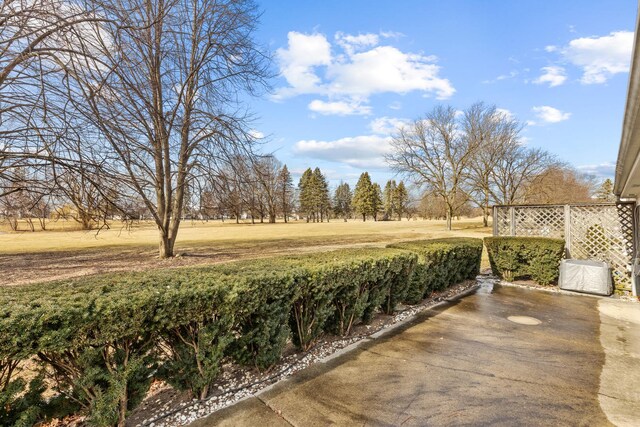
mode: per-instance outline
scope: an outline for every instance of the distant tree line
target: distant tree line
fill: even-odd
[[[383,220],[401,219],[409,213],[409,194],[404,182],[388,181],[383,192],[379,184],[372,182],[367,171],[362,174],[354,190],[344,181],[332,189],[326,177],[318,167],[306,169],[301,175],[297,185],[294,185],[292,177],[287,167],[272,156],[261,157],[251,168],[236,168],[227,171],[211,183],[212,187],[204,190],[199,198],[194,196],[193,203],[185,210],[190,218],[207,219],[231,219],[237,222],[244,219],[254,222],[267,222],[274,223],[278,217],[287,223],[293,215],[298,220],[309,222],[328,222],[332,219],[339,218],[345,221],[356,217],[364,219]]]
[[[305,169],[296,185],[287,166],[271,155],[236,157],[233,162],[191,180],[185,186],[182,220],[208,220],[212,219],[274,223],[279,219],[287,223],[292,217],[310,222],[324,222],[334,218],[346,220],[353,218],[380,220],[400,220],[411,215],[411,209],[408,190],[403,181],[388,180],[383,191],[379,184],[372,182],[368,172],[362,173],[354,190],[343,181],[333,189],[319,167]],[[90,182],[83,180],[83,175],[70,175],[51,180],[47,175],[39,176],[26,166],[19,170],[25,177],[13,182],[9,188],[16,188],[0,198],[0,216],[16,231],[24,222],[28,230],[46,229],[50,220],[64,219],[77,222],[80,228],[87,230],[110,226],[113,220],[132,221],[151,219],[152,215],[143,202],[134,195],[121,193],[115,188],[100,191]],[[30,190],[29,183],[37,182],[38,191]]]

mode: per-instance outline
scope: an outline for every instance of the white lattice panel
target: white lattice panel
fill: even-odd
[[[630,289],[631,283],[630,267],[633,256],[633,206],[628,204],[618,205],[588,205],[571,207],[570,224],[571,238],[569,251],[572,258],[581,259],[593,259],[606,262],[612,268],[614,281],[618,289]]]
[[[524,206],[497,206],[494,211],[496,225],[493,232],[498,235],[534,236],[564,238],[567,242],[567,248],[571,258],[600,260],[608,263],[612,269],[614,281],[618,290],[625,291],[630,290],[631,282],[630,266],[634,255],[634,204],[577,204],[571,205]],[[569,224],[564,223],[568,220]]]
[[[510,235],[511,231],[511,224],[509,208],[505,207],[497,207],[496,210],[495,218],[497,230],[497,235]]]
[[[564,208],[561,206],[553,206],[543,207],[534,206],[530,207],[514,207],[515,225],[515,235],[520,236],[538,236],[554,238],[564,238]]]

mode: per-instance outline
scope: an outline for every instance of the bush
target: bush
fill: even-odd
[[[382,304],[373,295],[386,295],[394,282],[408,281],[415,264],[415,255],[402,251],[381,249],[328,252],[323,254],[232,263],[223,265],[138,273],[119,273],[0,290],[0,359],[7,367],[35,357],[52,373],[54,397],[49,402],[56,416],[74,412],[85,413],[91,425],[120,425],[128,414],[143,398],[153,377],[162,377],[178,389],[191,391],[195,396],[205,397],[209,386],[219,373],[223,357],[230,356],[240,363],[266,368],[278,360],[289,337],[302,348],[309,348],[324,330],[333,330],[334,326],[351,325]],[[25,395],[26,383],[9,375],[1,381],[9,385],[0,397],[3,404],[0,420],[32,420],[42,413],[25,408],[24,402],[36,402],[41,390],[35,382]]]
[[[309,349],[324,330],[342,335],[348,334],[352,325],[359,320],[368,321],[389,295],[391,287],[397,282],[408,283],[416,263],[416,256],[408,252],[388,249],[359,249],[357,250],[342,250],[310,255],[282,257],[255,261],[248,265],[244,262],[227,264],[222,270],[227,274],[267,271],[271,271],[290,275],[293,282],[293,292],[287,295],[291,297],[289,323],[294,344],[304,350]]]
[[[542,285],[549,285],[557,282],[560,263],[563,257],[565,244],[564,240],[538,237],[486,237],[484,241],[488,251],[491,267],[494,274],[506,280],[529,278]]]
[[[483,246],[481,239],[467,238],[448,238],[429,240],[402,242],[389,245],[387,247],[408,250],[414,252],[418,255],[418,262],[413,279],[404,294],[404,301],[411,304],[419,303],[433,291],[442,290],[453,284],[458,283],[463,280],[475,278],[479,272]],[[402,295],[399,291],[396,295]]]
[[[23,360],[36,356],[53,372],[54,389],[61,396],[54,401],[66,400],[67,405],[59,404],[60,408],[73,412],[80,409],[89,414],[89,421],[94,425],[112,425],[123,420],[129,410],[143,399],[155,368],[155,340],[158,331],[177,324],[182,318],[162,310],[163,292],[172,286],[169,275],[150,274],[111,275],[71,281],[21,287],[3,291],[0,295],[0,357],[12,360]]]
[[[75,413],[87,415],[89,424],[103,426],[122,425],[128,413],[143,400],[153,378],[163,378],[177,389],[190,391],[196,397],[205,398],[225,359],[265,370],[278,361],[289,339],[304,350],[309,349],[324,331],[346,336],[356,323],[369,321],[377,309],[392,314],[398,305],[414,294],[424,296],[427,290],[439,288],[475,275],[478,269],[481,245],[467,239],[415,242],[396,245],[399,249],[359,249],[228,263],[219,265],[133,273],[118,273],[12,288],[0,288],[0,424],[32,424],[46,415],[59,416]],[[16,372],[19,365],[36,360],[46,369],[29,384]],[[44,403],[44,374],[54,396]]]
[[[31,380],[29,384],[22,378],[11,380],[12,373],[19,368],[18,363],[14,361],[0,360],[0,426],[21,426],[26,427],[34,425],[41,416],[41,410],[44,405],[42,395],[45,390],[43,379],[41,375]]]

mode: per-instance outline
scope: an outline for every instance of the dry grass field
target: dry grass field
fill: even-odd
[[[483,227],[480,219],[464,219],[454,222],[454,230],[446,232],[444,221],[421,220],[382,222],[341,221],[336,220],[329,223],[315,223],[297,222],[270,224],[236,224],[232,222],[183,222],[176,245],[177,258],[162,261],[157,258],[157,232],[154,225],[150,223],[136,225],[129,230],[121,228],[118,224],[113,224],[111,229],[99,231],[71,231],[73,224],[53,223],[51,231],[39,232],[1,232],[0,237],[0,267],[3,285],[17,285],[30,282],[51,280],[110,271],[128,271],[211,263],[246,258],[255,258],[279,254],[297,253],[357,246],[382,246],[388,243],[404,240],[449,237],[484,237],[490,235],[492,229]]]

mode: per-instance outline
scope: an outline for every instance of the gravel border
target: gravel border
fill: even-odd
[[[638,297],[613,294],[608,296],[592,294],[561,289],[556,286],[550,286],[532,285],[521,283],[515,283],[497,279],[496,284],[507,287],[514,287],[551,293],[574,296],[582,296],[601,299],[615,299],[626,302],[635,303],[639,303]]]

